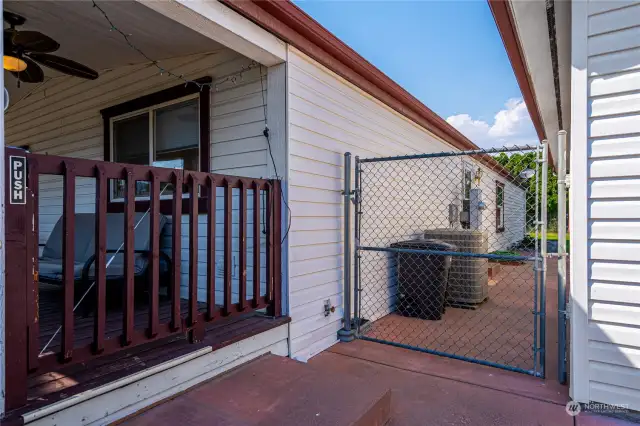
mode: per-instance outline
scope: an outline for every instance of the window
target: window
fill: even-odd
[[[504,191],[504,184],[500,182],[496,181],[496,232],[504,232],[505,228],[505,215],[504,206],[505,202]]]
[[[192,170],[199,170],[199,140],[198,101],[197,96],[192,96],[187,99],[182,99],[111,119],[112,151],[112,157],[115,162]],[[136,197],[144,197],[149,195],[149,184],[145,182],[136,182]],[[124,181],[118,181],[113,191],[113,198],[122,198],[124,194]],[[167,194],[170,188],[162,188],[163,194]]]
[[[201,89],[194,85],[179,85],[102,110],[104,125],[105,160],[123,163],[203,171],[209,171],[210,158],[209,153],[209,89],[207,85]],[[124,195],[124,181],[116,181],[111,184],[110,197],[112,201],[121,201]],[[149,184],[145,182],[136,182],[136,199],[143,201],[149,197]],[[170,195],[171,185],[167,184],[161,188],[163,195]],[[213,81],[208,77],[196,80],[201,83],[208,83]]]

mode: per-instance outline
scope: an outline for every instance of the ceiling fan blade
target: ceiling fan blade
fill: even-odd
[[[60,46],[58,42],[47,36],[37,31],[15,31],[11,40],[13,44],[17,46],[20,46],[27,52],[49,53],[58,50]]]
[[[44,74],[42,70],[36,63],[25,57],[20,58],[27,63],[27,67],[25,70],[18,72],[10,72],[21,81],[27,83],[38,83],[44,81]]]
[[[4,21],[8,23],[9,25],[14,27],[23,25],[26,21],[26,18],[23,17],[19,15],[5,10],[4,12],[3,10],[3,17]]]
[[[98,73],[94,70],[86,66],[71,60],[61,57],[44,53],[29,53],[29,57],[42,65],[63,73],[81,78],[93,80],[98,78]]]

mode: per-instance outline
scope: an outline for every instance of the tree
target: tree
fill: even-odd
[[[523,153],[514,153],[509,155],[506,153],[501,153],[493,158],[500,164],[519,182],[521,187],[527,190],[527,224],[532,224],[536,221],[535,213],[536,192],[536,181],[541,189],[541,175],[537,180],[535,176],[526,181],[521,178],[520,174],[523,170],[528,169],[537,170],[536,161],[536,152]],[[552,167],[549,167],[547,189],[547,204],[548,230],[555,230],[557,226],[558,200],[557,185],[557,175],[553,172]]]

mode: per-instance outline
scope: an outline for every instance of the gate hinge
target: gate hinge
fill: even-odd
[[[565,252],[566,253],[548,252],[547,255],[547,257],[567,257],[569,254]]]
[[[570,320],[571,316],[571,302],[570,300],[566,302],[566,306],[564,310],[559,309],[558,312],[559,314],[564,316],[565,320]]]
[[[352,190],[348,193],[351,201],[354,205],[357,205],[357,197],[356,190]],[[341,195],[345,195],[345,190],[341,191]]]
[[[565,184],[567,188],[570,188],[571,186],[571,176],[570,174],[566,174],[565,177]]]

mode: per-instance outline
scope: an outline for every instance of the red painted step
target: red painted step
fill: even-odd
[[[391,409],[391,391],[383,386],[372,386],[353,376],[324,372],[290,359],[273,355],[266,355],[242,366],[220,377],[204,383],[174,398],[152,408],[124,422],[128,426],[152,425],[157,426],[193,425],[246,426],[262,425],[295,426],[381,426],[388,423]]]

